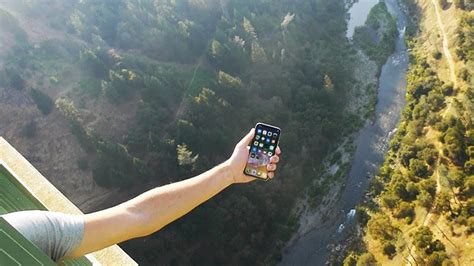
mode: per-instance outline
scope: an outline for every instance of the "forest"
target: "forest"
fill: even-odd
[[[297,218],[292,211],[298,194],[303,192],[306,184],[318,176],[318,166],[334,145],[362,125],[362,118],[357,114],[344,111],[350,100],[348,95],[354,80],[353,72],[356,53],[346,36],[346,2],[341,0],[290,1],[242,0],[215,1],[93,0],[21,0],[12,4],[32,18],[47,21],[50,27],[67,37],[30,43],[25,32],[8,12],[1,10],[0,20],[12,35],[15,44],[4,57],[0,71],[1,85],[28,93],[42,115],[47,116],[58,110],[68,122],[72,133],[87,155],[76,162],[82,171],[91,171],[97,185],[107,188],[118,188],[124,191],[166,184],[196,175],[224,161],[230,154],[237,141],[259,120],[282,127],[281,147],[284,152],[277,178],[271,182],[232,187],[186,216],[152,236],[127,242],[121,246],[139,263],[171,265],[274,264],[281,256],[281,249],[298,225]],[[130,104],[137,107],[123,133],[117,135],[112,127],[105,135],[86,123],[85,113],[105,101],[119,111]],[[414,93],[428,104],[438,100],[438,94],[423,92]],[[23,128],[25,138],[35,136],[36,124],[31,120]],[[53,96],[43,91],[44,86],[57,91]]]

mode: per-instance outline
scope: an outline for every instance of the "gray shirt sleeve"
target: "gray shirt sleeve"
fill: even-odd
[[[30,211],[24,211],[11,213],[1,216],[26,238],[34,244],[41,250],[55,261],[58,261],[62,258],[68,255],[78,247],[83,239],[84,231],[84,218],[80,215],[72,215],[55,212],[34,210]]]

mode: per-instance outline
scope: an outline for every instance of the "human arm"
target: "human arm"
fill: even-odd
[[[236,146],[232,155],[227,161],[193,178],[170,184],[150,190],[130,200],[112,208],[85,215],[84,237],[80,245],[70,256],[76,257],[134,238],[148,235],[154,233],[173,221],[181,217],[196,207],[214,196],[227,187],[234,183],[246,183],[256,179],[243,174],[248,155],[248,144],[254,136],[253,128]],[[273,178],[279,158],[280,151],[278,147],[275,155],[270,160],[270,164],[266,167],[269,171],[269,177]]]

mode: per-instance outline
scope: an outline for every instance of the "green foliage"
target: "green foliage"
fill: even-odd
[[[438,240],[433,238],[433,234],[429,228],[425,226],[421,226],[413,233],[410,234],[413,239],[413,244],[417,249],[420,252],[424,255],[434,255],[428,257],[428,261],[433,260],[437,260],[442,258],[442,260],[447,259],[445,252],[445,247],[442,242]],[[438,264],[429,264],[432,265],[440,265]],[[444,256],[442,255],[444,252]]]
[[[390,243],[384,243],[383,248],[383,254],[390,258],[391,260],[396,254],[396,248],[394,244]]]
[[[87,154],[88,164],[79,161],[77,167],[91,169],[96,183],[101,186],[138,190],[148,186],[173,182],[198,174],[225,160],[236,143],[256,120],[283,126],[282,149],[297,156],[290,156],[283,162],[278,174],[282,176],[269,185],[253,184],[215,198],[159,232],[159,237],[147,238],[146,245],[141,241],[133,241],[124,247],[142,264],[154,264],[158,256],[161,264],[191,264],[197,261],[206,265],[247,265],[274,264],[283,245],[298,225],[297,220],[291,213],[296,197],[318,173],[318,165],[340,140],[362,124],[358,114],[345,112],[348,103],[347,92],[354,85],[355,52],[346,37],[346,8],[343,1],[296,1],[289,3],[258,0],[202,1],[104,0],[62,1],[52,0],[51,9],[36,14],[35,8],[42,5],[36,0],[17,3],[29,7],[31,18],[54,23],[59,31],[66,30],[73,35],[70,39],[75,45],[58,44],[52,41],[42,43],[40,48],[22,50],[21,62],[14,66],[20,77],[28,77],[29,73],[37,74],[39,70],[47,72],[46,77],[57,76],[60,85],[67,85],[66,74],[49,71],[55,68],[60,69],[71,62],[82,66],[70,76],[77,89],[63,96],[86,102],[88,107],[107,99],[116,111],[127,112],[124,107],[135,106],[136,111],[125,132],[115,132],[111,138],[104,138],[85,125],[81,114],[70,100],[60,99],[56,102],[58,109],[71,125],[71,131]],[[284,27],[280,26],[283,13],[298,9],[297,18]],[[310,190],[321,196],[329,187],[331,181],[328,177],[321,185]],[[238,227],[230,226],[239,220]]]
[[[365,253],[361,255],[360,255],[357,260],[357,266],[372,266],[377,265],[377,263],[374,256],[370,253]]]
[[[474,39],[472,35],[474,31],[474,15],[470,14],[464,14],[461,18],[457,31],[457,44],[456,53],[457,57],[465,62],[470,62],[474,61],[474,53],[472,50],[474,43]],[[458,0],[454,2],[456,6],[456,2],[461,2]],[[457,4],[459,8],[459,3],[457,3]]]
[[[395,42],[398,32],[396,25],[396,19],[391,16],[387,9],[385,2],[381,1],[371,9],[364,26],[357,27],[354,32],[353,39],[355,44],[362,48],[365,53],[381,67],[393,52],[395,48]]]
[[[399,229],[392,225],[390,219],[386,216],[381,214],[377,214],[379,215],[374,216],[369,220],[368,225],[368,231],[374,238],[375,239],[383,241],[384,240],[395,240],[399,232]]]
[[[54,103],[52,99],[46,94],[39,90],[35,89],[31,89],[30,91],[30,95],[40,111],[45,115],[48,115],[52,111],[54,107]]]
[[[409,225],[414,219],[415,213],[413,204],[412,204],[405,202],[401,202],[394,216],[397,218],[401,219],[405,219],[405,220]]]

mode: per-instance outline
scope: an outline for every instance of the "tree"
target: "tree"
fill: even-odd
[[[39,110],[45,115],[47,115],[53,110],[54,104],[53,100],[46,94],[40,91],[35,89],[30,89],[30,94],[32,98],[36,104]]]
[[[447,192],[443,191],[442,191],[437,195],[436,200],[436,211],[439,213],[446,213],[450,211],[451,211],[451,206],[450,201],[451,197],[450,196]]]
[[[464,0],[453,0],[454,5],[455,7],[460,9],[464,9],[465,5],[464,4]]]
[[[395,227],[391,224],[390,219],[386,216],[382,214],[377,214],[370,219],[368,223],[368,232],[375,238],[373,239],[384,240],[391,240],[395,239],[395,238],[398,233],[399,229]]]
[[[372,266],[377,265],[377,261],[376,261],[374,256],[370,253],[365,253],[361,255],[360,255],[357,261],[357,266]]]
[[[467,176],[468,175],[474,175],[474,157],[473,159],[469,159],[471,160],[465,162],[464,166],[464,170]]]
[[[420,226],[415,232],[410,234],[413,239],[413,245],[419,250],[425,253],[433,242],[433,234],[429,228],[430,227],[424,226]]]
[[[410,163],[409,168],[411,174],[418,177],[425,178],[429,176],[431,174],[426,164],[421,160],[414,158],[412,159],[410,159]]]
[[[397,218],[401,219],[402,218],[406,218],[407,223],[411,223],[413,221],[415,214],[414,210],[414,206],[412,204],[405,202],[401,202],[398,208],[398,210],[395,214],[394,216]]]
[[[195,164],[199,157],[199,154],[193,156],[192,151],[189,150],[186,144],[179,145],[178,143],[177,148],[177,155],[178,165],[182,167],[185,167],[189,171],[193,171],[195,168]]]
[[[433,203],[433,197],[431,194],[424,190],[423,189],[417,197],[418,200],[421,206],[422,206],[428,210],[430,209]]]
[[[396,252],[396,246],[389,242],[383,244],[383,251],[384,255],[388,256],[390,258],[388,259],[392,259],[395,256]]]

